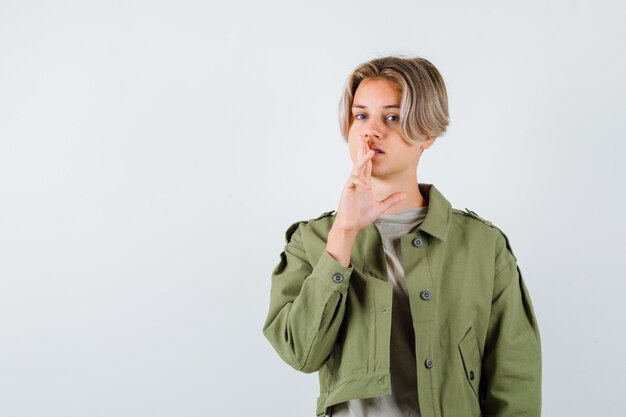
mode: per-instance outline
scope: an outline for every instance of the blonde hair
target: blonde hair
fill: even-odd
[[[448,104],[447,92],[442,76],[433,64],[426,59],[418,57],[388,56],[370,60],[357,66],[347,78],[338,108],[340,129],[344,140],[348,142],[348,133],[353,121],[351,114],[351,109],[357,88],[364,79],[386,79],[394,83],[400,90],[402,94],[400,106],[400,124],[402,134],[407,141],[417,144],[432,137],[438,137],[444,134],[449,123]]]

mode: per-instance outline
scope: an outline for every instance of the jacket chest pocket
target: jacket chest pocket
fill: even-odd
[[[479,389],[481,374],[482,363],[475,335],[474,329],[470,327],[470,328],[459,344],[459,349],[467,380],[471,387],[478,401],[479,398]]]

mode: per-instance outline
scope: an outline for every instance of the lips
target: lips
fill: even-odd
[[[373,145],[369,147],[371,148],[369,149],[374,150],[375,153],[372,157],[374,160],[380,158],[385,154],[383,150],[381,149],[376,145]]]

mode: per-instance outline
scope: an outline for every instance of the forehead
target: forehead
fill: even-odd
[[[353,105],[357,107],[365,106],[368,107],[381,107],[389,105],[399,105],[402,93],[396,84],[386,79],[364,79],[359,85],[354,95]]]

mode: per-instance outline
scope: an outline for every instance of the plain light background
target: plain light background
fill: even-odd
[[[284,231],[291,223],[335,209],[351,163],[336,120],[339,95],[349,72],[361,62],[391,53],[426,57],[442,72],[448,90],[451,122],[447,133],[422,155],[417,180],[435,184],[457,209],[471,208],[508,234],[532,298],[541,331],[543,352],[543,416],[615,416],[623,414],[624,385],[625,247],[624,195],[625,107],[624,5],[617,1],[432,2],[370,1],[249,1],[217,2],[191,1],[0,1],[0,6],[0,415],[8,417],[157,416],[314,416],[318,388],[317,374],[299,373],[281,361],[261,332],[269,304],[270,275],[284,246]]]

